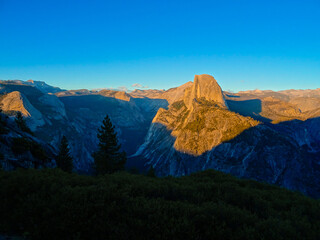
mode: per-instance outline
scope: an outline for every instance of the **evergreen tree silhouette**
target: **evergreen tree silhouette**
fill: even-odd
[[[0,134],[4,134],[9,132],[8,131],[6,127],[7,124],[5,120],[5,116],[2,112],[2,110],[0,107]]]
[[[102,126],[98,130],[97,136],[99,140],[99,147],[97,151],[93,154],[95,169],[97,174],[101,174],[112,173],[118,171],[123,170],[126,162],[126,153],[120,150],[121,146],[118,142],[117,135],[115,131],[114,127],[108,115],[107,114],[103,121]]]
[[[147,174],[148,177],[156,177],[155,168],[154,170],[153,166],[151,166],[148,171]]]
[[[71,173],[73,168],[73,160],[71,156],[70,155],[70,151],[68,142],[66,137],[64,136],[63,136],[61,141],[59,149],[59,153],[56,159],[56,163],[58,168],[62,169],[63,171]]]

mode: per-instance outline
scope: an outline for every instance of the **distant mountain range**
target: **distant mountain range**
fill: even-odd
[[[160,176],[172,175],[177,176],[186,175],[196,171],[213,168],[240,177],[249,178],[282,186],[315,197],[320,197],[320,89],[308,90],[265,91],[257,90],[234,93],[223,92],[215,79],[208,75],[196,75],[193,82],[188,82],[181,86],[167,90],[136,90],[129,93],[111,90],[64,90],[50,86],[43,82],[31,81],[0,81],[0,102],[2,110],[11,117],[18,110],[25,116],[30,127],[35,133],[36,137],[56,148],[62,136],[67,135],[75,161],[75,170],[82,172],[90,172],[93,152],[97,146],[97,130],[104,116],[108,114],[115,125],[122,146],[129,156],[128,166],[146,169],[152,166]]]

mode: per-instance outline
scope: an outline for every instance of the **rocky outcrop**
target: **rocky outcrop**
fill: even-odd
[[[188,109],[192,109],[193,105],[193,101],[197,99],[204,99],[208,101],[211,101],[217,104],[219,107],[226,108],[226,104],[222,92],[221,88],[213,77],[209,75],[204,74],[202,75],[195,75],[194,81],[191,87],[190,87],[185,90],[184,97],[184,102],[186,106]]]
[[[8,112],[14,114],[19,111],[20,112],[21,112],[23,116],[27,117],[27,120],[31,129],[31,130],[35,130],[35,128],[39,126],[43,126],[45,123],[42,115],[41,112],[36,109],[23,94],[17,91],[14,91],[9,93],[2,96],[1,104],[1,108],[4,112]]]
[[[153,124],[158,123],[166,127],[167,131],[175,140],[172,147],[177,151],[193,155],[198,156],[210,150],[221,143],[235,137],[245,130],[258,124],[258,122],[248,117],[244,117],[238,114],[231,112],[224,108],[217,106],[215,102],[197,99],[194,99],[192,110],[189,110],[183,101],[176,102],[169,106],[169,110],[160,109],[153,120]]]
[[[33,110],[35,109],[30,109],[31,104],[25,100],[24,102],[23,99],[22,95],[18,91],[14,91],[3,96],[1,102],[1,107],[3,111],[13,111],[17,112],[18,111],[22,113],[25,117],[27,117],[31,116],[32,115],[28,112]],[[25,105],[28,105],[29,107],[29,111],[27,110]]]
[[[164,126],[175,140],[172,147],[177,151],[193,155],[198,156],[210,150],[224,141],[231,139],[240,134],[244,130],[257,125],[259,123],[249,117],[244,117],[233,112],[228,111],[221,89],[214,78],[208,75],[196,75],[192,85],[185,88],[182,100],[170,104],[168,110],[160,109],[151,123],[158,123]]]

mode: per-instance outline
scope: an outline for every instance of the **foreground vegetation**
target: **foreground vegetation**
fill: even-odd
[[[65,173],[58,169],[49,169],[37,170],[30,169],[8,172],[0,171],[0,233],[12,235],[17,234],[35,239],[255,239],[320,239],[320,202],[278,187],[247,180],[240,180],[228,175],[211,170],[179,178],[158,178],[121,172],[96,177]]]

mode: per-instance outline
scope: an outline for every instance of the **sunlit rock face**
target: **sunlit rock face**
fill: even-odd
[[[24,117],[26,117],[27,120],[31,129],[31,130],[35,130],[37,127],[42,126],[45,124],[43,117],[40,111],[37,110],[29,101],[27,97],[22,94],[18,91],[14,91],[7,94],[4,94],[1,101],[0,100],[2,110],[5,112],[14,113],[20,111]]]
[[[221,88],[218,84],[216,80],[211,76],[209,75],[204,74],[200,75],[195,75],[194,81],[191,87],[190,87],[185,90],[184,97],[184,102],[186,106],[188,109],[192,109],[194,100],[199,99],[205,99],[205,100],[214,102],[221,107],[222,107],[226,108],[226,104],[223,96]]]
[[[202,99],[194,99],[191,111],[187,108],[183,101],[176,102],[170,105],[168,110],[160,109],[153,120],[153,124],[158,123],[166,127],[167,131],[175,140],[173,145],[174,149],[180,152],[198,156],[210,150],[224,141],[226,141],[235,137],[245,130],[258,124],[258,122],[249,117],[245,117],[217,106],[215,102]]]
[[[23,98],[20,92],[16,91],[14,91],[4,95],[1,101],[3,111],[19,111],[21,112],[23,116],[27,117],[31,116],[30,112],[28,112],[34,110],[32,109],[27,110],[25,105],[29,105],[29,109],[30,108],[30,103],[25,98],[23,101]]]

